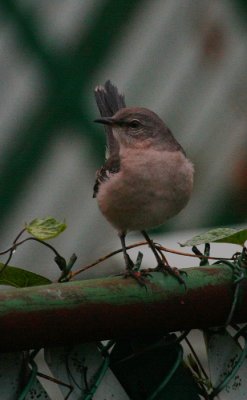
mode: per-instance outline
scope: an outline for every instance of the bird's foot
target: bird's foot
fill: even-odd
[[[123,274],[123,277],[126,278],[130,277],[136,280],[140,286],[147,288],[146,287],[147,280],[144,278],[149,274],[144,271],[135,271],[137,270],[127,268]]]
[[[147,280],[145,278],[146,276],[150,276],[149,272],[145,270],[140,270],[141,265],[143,257],[143,253],[139,252],[135,263],[132,261],[128,254],[127,253],[126,262],[126,269],[123,275],[125,277],[123,278],[131,277],[137,281],[140,285],[146,287]]]
[[[162,272],[169,275],[174,276],[179,282],[179,283],[184,285],[185,289],[187,288],[186,285],[186,283],[182,276],[182,274],[185,274],[187,276],[186,272],[182,271],[175,267],[171,267],[169,264],[162,262],[160,262],[157,267],[152,269],[148,269],[148,272]]]

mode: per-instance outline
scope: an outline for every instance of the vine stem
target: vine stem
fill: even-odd
[[[122,249],[119,249],[99,258],[95,261],[82,267],[77,270],[70,273],[70,279],[74,278],[75,276],[79,274],[112,257],[113,256],[122,252]],[[193,254],[189,253],[183,252],[165,247],[157,243],[155,243],[157,250],[162,251],[173,254],[177,254],[177,255],[189,257],[198,258],[198,255]],[[148,245],[149,244],[145,241],[141,241],[131,245],[127,246],[127,250],[146,245]],[[215,260],[230,260],[233,258],[231,257],[226,258],[212,257],[210,256],[206,258],[208,259]]]

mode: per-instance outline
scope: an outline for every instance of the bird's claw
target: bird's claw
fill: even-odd
[[[132,277],[134,279],[142,286],[146,287],[147,280],[143,278],[145,276],[149,275],[144,272],[146,271],[136,271],[132,269],[127,268],[123,274],[124,278]]]
[[[179,270],[179,269],[175,267],[171,267],[171,266],[165,263],[161,262],[162,263],[159,263],[157,267],[152,269],[149,269],[146,271],[151,272],[162,272],[166,274],[174,276],[179,282],[179,283],[184,285],[185,289],[187,289],[186,283],[182,276],[180,275],[185,274],[187,277],[187,273],[185,271]]]

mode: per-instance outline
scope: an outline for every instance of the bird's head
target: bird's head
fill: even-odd
[[[120,145],[127,147],[151,147],[170,150],[170,148],[179,146],[169,129],[159,116],[150,110],[145,108],[137,107],[130,107],[128,108],[123,108],[118,111],[111,117],[103,117],[95,120],[95,122],[101,123],[112,127],[113,134]]]

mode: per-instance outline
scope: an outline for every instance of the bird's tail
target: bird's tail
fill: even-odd
[[[110,80],[107,80],[104,86],[100,85],[96,87],[94,92],[97,105],[101,116],[104,117],[110,117],[114,115],[119,109],[126,107],[124,95],[119,93],[117,87],[112,84]],[[118,153],[118,144],[116,140],[113,135],[111,127],[105,125],[105,128],[107,136],[107,145],[109,156]]]
[[[95,88],[95,97],[98,108],[102,117],[109,117],[113,115],[120,109],[126,107],[124,96],[123,94],[120,94],[116,86],[113,85],[109,79],[105,84],[104,86],[100,85]]]

